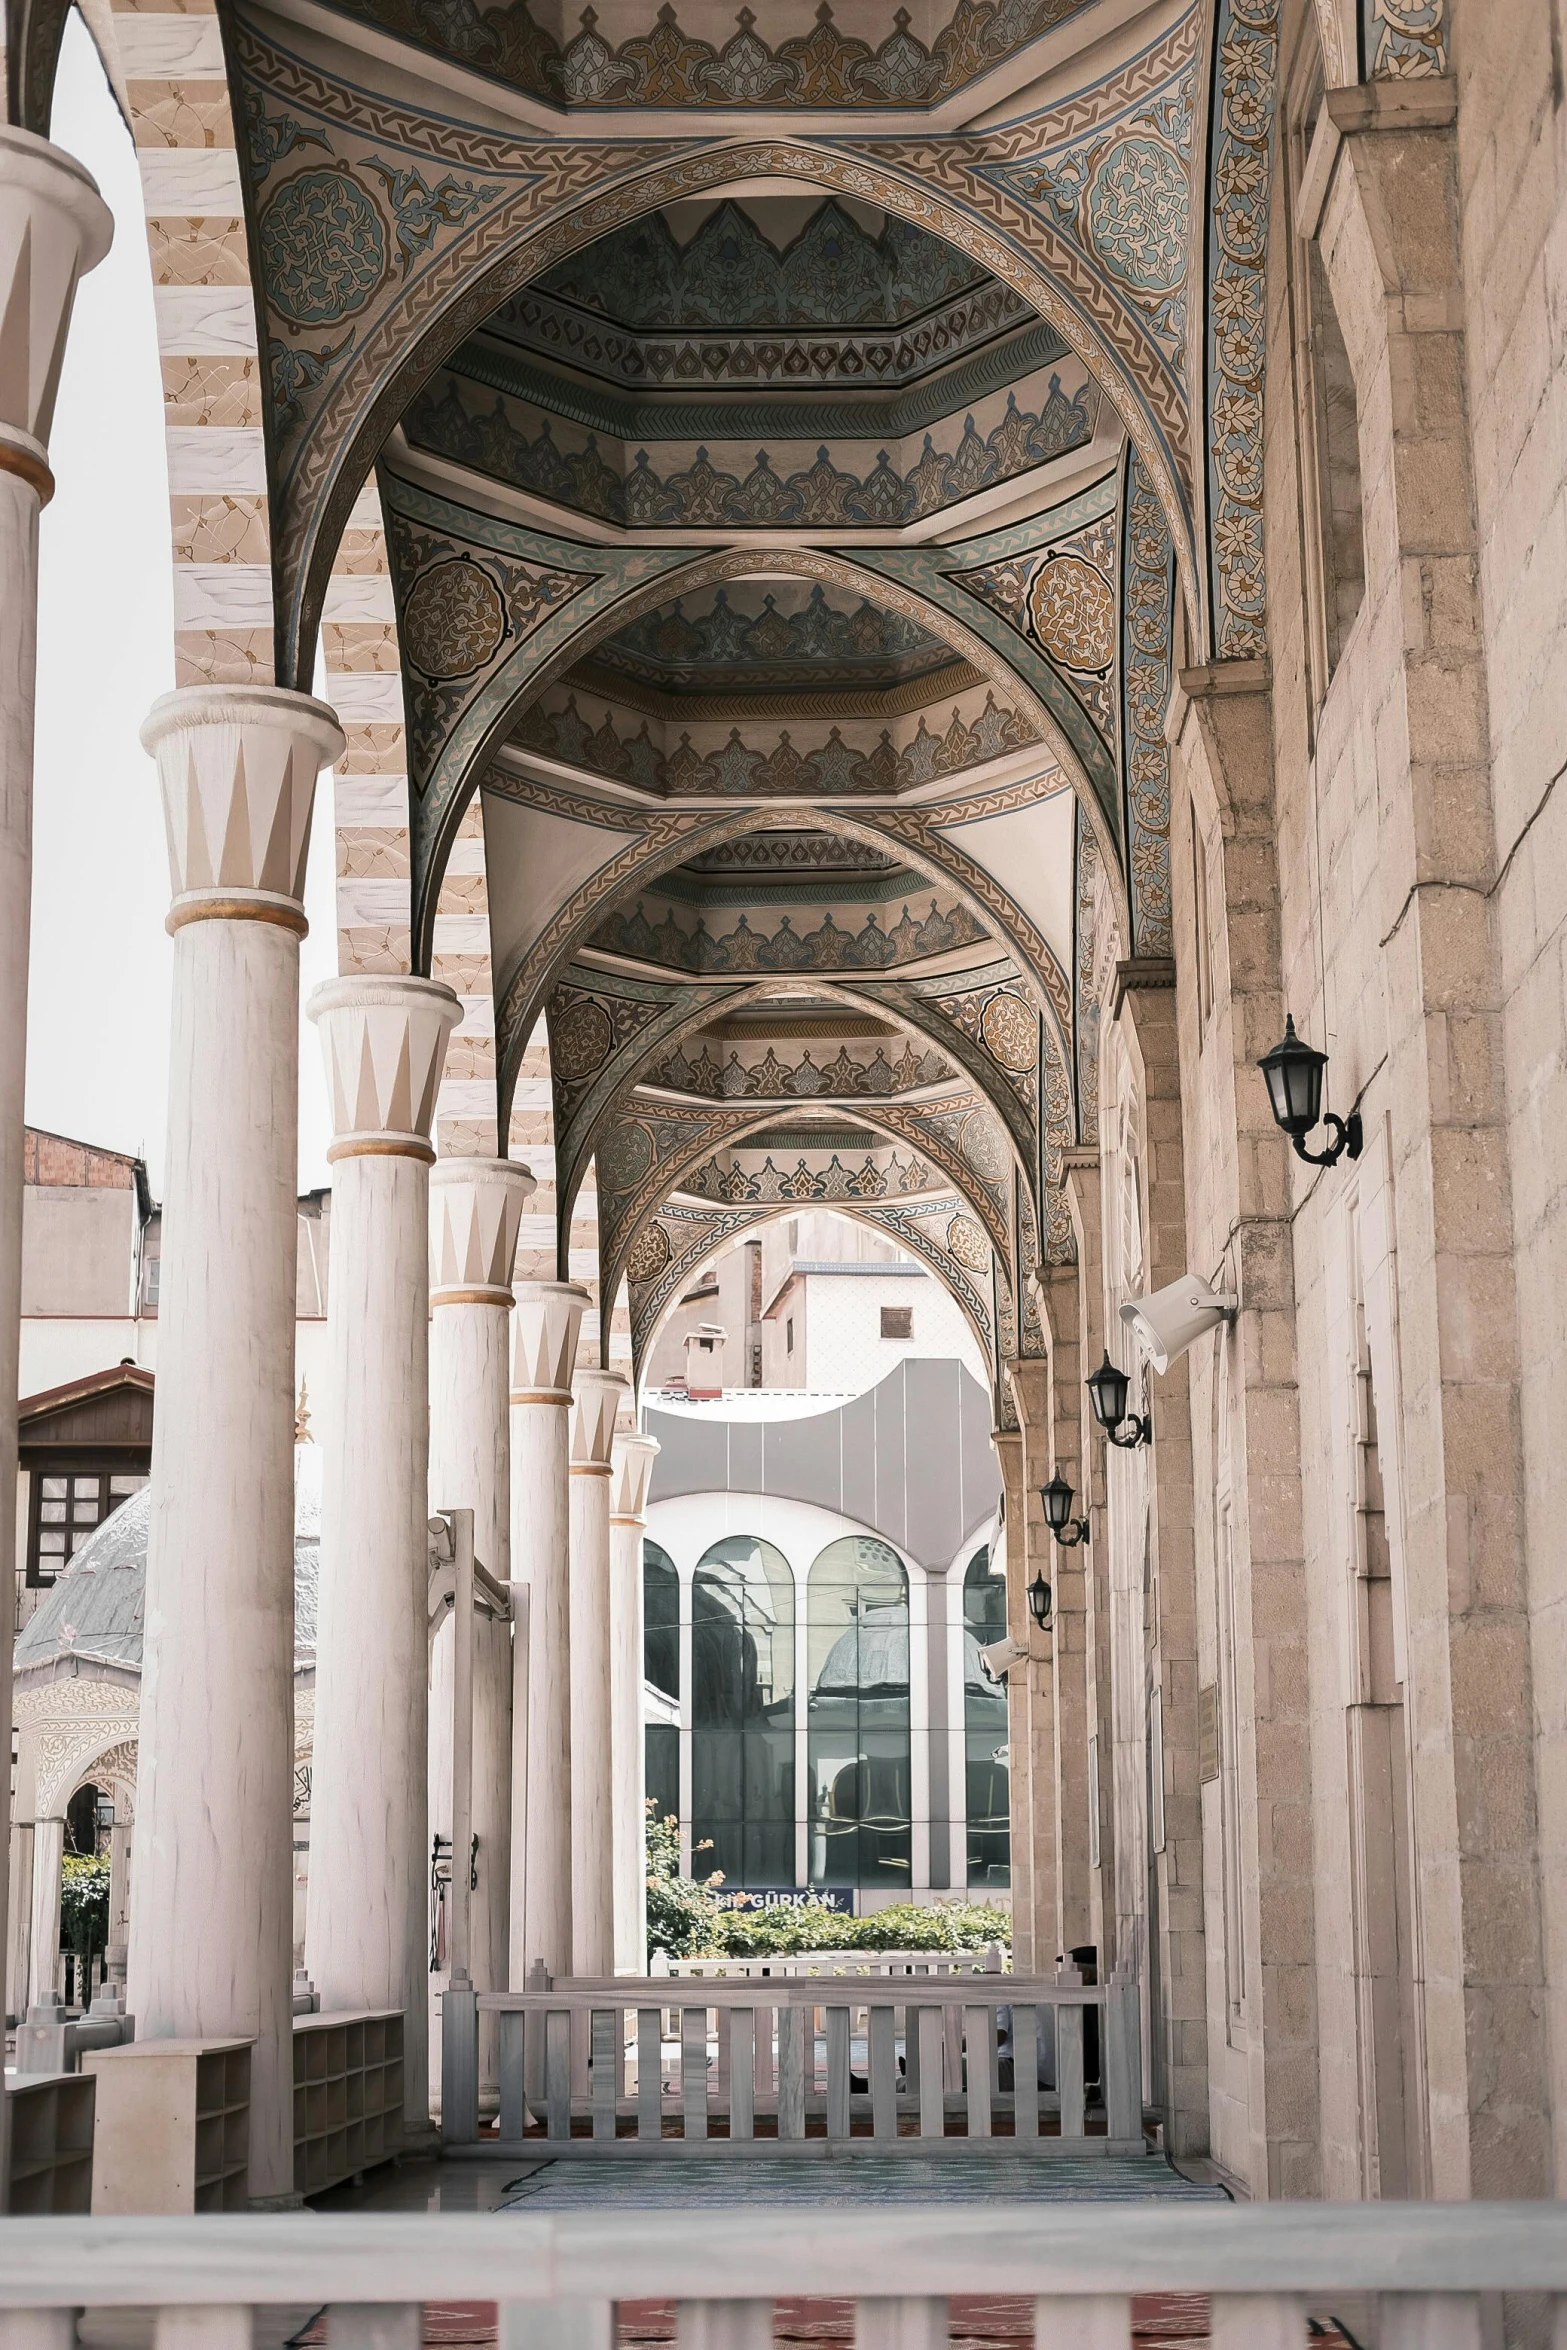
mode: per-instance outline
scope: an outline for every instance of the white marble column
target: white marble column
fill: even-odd
[[[0,370],[0,1592],[14,1591],[23,1187],[22,1160],[29,948],[39,513],[54,489],[46,452],[60,367],[77,282],[109,249],[113,222],[88,173],[69,155],[28,131],[0,126],[0,317],[4,322],[5,354]],[[0,1756],[11,1752],[11,1676],[0,1670]],[[0,1858],[10,1845],[9,1771],[0,1785]],[[9,1949],[6,1909],[10,1868],[0,1864],[0,1954]],[[8,2171],[8,2116],[0,2109],[0,2181]]]
[[[571,1383],[582,1316],[589,1301],[587,1290],[570,1282],[517,1283],[513,1322],[511,1556],[514,1614],[518,1627],[514,1659],[510,1988],[522,1990],[534,1965],[541,1962],[552,1977],[565,1977],[572,1967],[570,1704],[569,1484]]]
[[[173,1004],[158,1353],[127,1996],[141,2038],[253,2034],[250,2195],[292,2200],[293,1575],[299,941],[306,928],[301,899],[317,770],[341,754],[343,736],[326,705],[282,688],[198,686],[161,698],[141,731],[158,762],[173,880]]]
[[[647,1497],[658,1440],[641,1433],[623,1432],[614,1436],[610,1493],[611,1795],[614,1860],[614,1961],[616,1973],[646,1974],[645,1740],[644,1727],[643,1553]]]
[[[41,1818],[34,1823],[28,2004],[33,2007],[53,1999],[60,1951],[65,1819]]]
[[[461,1157],[438,1162],[430,1176],[430,1510],[473,1509],[476,1559],[503,1586],[510,1580],[509,1322],[512,1303],[511,1278],[521,1215],[537,1185],[527,1168],[507,1161]],[[476,1990],[506,1989],[509,1963],[512,1654],[510,1625],[481,1614],[475,1622],[473,1673],[473,1832],[478,1836],[477,1881],[472,1903],[472,1980]],[[429,1800],[431,1832],[451,1836],[451,1631],[449,1623],[437,1633],[431,1659]],[[494,2028],[481,2032],[481,2088],[494,2085]],[[432,2001],[444,1983],[444,1973],[430,1978]]]
[[[614,1971],[614,1855],[613,1851],[610,1563],[610,1485],[616,1416],[630,1390],[620,1373],[585,1367],[574,1377],[570,1454],[570,1748],[572,1839],[572,1972],[579,1976],[605,1977]]]
[[[320,1030],[334,1127],[329,1312],[330,1410],[326,1416],[306,1960],[324,2011],[393,2007],[404,2012],[405,2132],[416,2138],[428,2132],[427,1953],[427,1679],[429,1340],[429,1134],[448,1039],[461,1007],[451,990],[430,980],[392,976],[338,979],[315,989],[307,1009]]]

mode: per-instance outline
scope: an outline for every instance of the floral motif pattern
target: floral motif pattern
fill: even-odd
[[[1371,78],[1413,79],[1445,75],[1448,69],[1447,54],[1446,0],[1363,0],[1364,47]]]
[[[784,248],[777,247],[749,212],[729,198],[720,204],[684,246],[677,241],[662,213],[628,224],[544,273],[535,293],[635,331],[781,333],[785,330],[905,325],[984,282],[984,271],[956,248],[905,221],[889,217],[873,237],[830,195]]]
[[[1216,73],[1209,252],[1208,333],[1210,386],[1208,463],[1211,625],[1215,654],[1222,659],[1256,657],[1267,651],[1262,506],[1262,430],[1266,335],[1264,272],[1271,177],[1271,143],[1276,91],[1278,0],[1220,0]]]
[[[728,742],[716,751],[698,753],[686,731],[667,755],[652,739],[645,720],[635,736],[623,737],[608,709],[596,728],[580,713],[574,691],[554,713],[538,702],[528,707],[511,738],[519,746],[666,797],[717,797],[732,798],[886,796],[979,765],[1039,740],[1031,719],[998,706],[987,690],[984,708],[971,724],[955,709],[943,732],[931,732],[921,712],[912,738],[900,750],[884,728],[875,749],[859,752],[834,725],[823,743],[798,747],[787,728],[765,750],[731,727]]]
[[[828,0],[821,0],[812,32],[771,46],[757,34],[751,9],[740,9],[736,32],[722,48],[683,32],[674,7],[664,0],[651,29],[611,48],[598,32],[593,7],[583,10],[580,33],[564,46],[534,18],[527,0],[482,7],[477,0],[332,0],[340,10],[533,96],[570,108],[787,106],[867,108],[934,103],[1076,12],[1085,0],[959,0],[953,16],[928,48],[912,33],[906,9],[895,11],[891,32],[875,47],[838,29]]]
[[[485,338],[563,359],[610,383],[631,388],[724,387],[826,388],[906,385],[1025,322],[1032,313],[1012,287],[984,278],[978,286],[890,334],[882,327],[849,332],[837,327],[802,333],[687,332],[621,328],[529,286],[484,321]]]
[[[837,466],[825,445],[818,448],[814,464],[781,474],[763,447],[746,474],[727,471],[700,445],[690,463],[661,474],[646,447],[636,449],[629,472],[608,461],[596,433],[584,437],[543,414],[535,437],[513,419],[515,404],[497,392],[487,414],[476,407],[472,388],[451,372],[434,380],[411,406],[404,424],[414,445],[568,508],[631,528],[896,527],[930,516],[1090,442],[1098,413],[1097,394],[1086,384],[1069,397],[1055,373],[1041,412],[1022,410],[1009,390],[1003,418],[985,435],[967,414],[953,446],[943,449],[927,431],[918,461],[901,473],[884,447],[871,470],[862,476]]]
[[[1119,140],[1097,162],[1086,184],[1087,227],[1092,244],[1113,275],[1126,284],[1156,296],[1172,296],[1184,277],[1188,184],[1185,161],[1172,147],[1148,135],[1130,135]]]
[[[647,1070],[646,1084],[715,1100],[849,1098],[884,1099],[950,1080],[957,1073],[937,1051],[907,1043],[894,1060],[880,1047],[867,1058],[841,1045],[836,1055],[818,1061],[807,1044],[796,1061],[784,1061],[771,1045],[760,1060],[746,1064],[733,1049],[721,1063],[705,1039],[694,1057],[680,1047]]]
[[[712,1158],[683,1177],[678,1187],[682,1193],[732,1204],[747,1202],[796,1202],[827,1203],[837,1200],[879,1200],[919,1194],[931,1188],[932,1169],[917,1154],[905,1159],[895,1150],[883,1165],[869,1152],[861,1163],[845,1165],[838,1150],[812,1156],[825,1156],[825,1166],[801,1154],[792,1168],[779,1166],[769,1149],[758,1169]],[[743,1142],[733,1147],[738,1151],[747,1148]]]
[[[1115,595],[1109,583],[1116,567],[1117,537],[1113,515],[1100,518],[1037,552],[1002,556],[1001,560],[948,574],[952,582],[1005,619],[1013,629],[1048,655],[1092,718],[1105,744],[1114,750],[1118,721],[1113,683],[1116,652]]]
[[[946,1227],[945,1236],[947,1248],[957,1261],[972,1271],[982,1273],[988,1271],[991,1259],[990,1244],[981,1226],[970,1216],[959,1214],[951,1218]]]
[[[428,251],[439,228],[463,226],[474,213],[498,201],[504,191],[499,183],[481,185],[444,175],[432,189],[415,166],[390,166],[378,157],[369,157],[362,168],[382,182],[395,225],[398,276],[406,276],[412,263]]]
[[[961,901],[953,900],[944,908],[932,897],[926,917],[917,920],[905,903],[899,922],[885,929],[872,912],[858,932],[839,927],[829,909],[815,932],[798,931],[790,914],[781,915],[777,929],[769,933],[753,927],[744,913],[732,931],[715,936],[700,916],[693,929],[683,928],[672,910],[657,925],[649,922],[641,899],[631,914],[615,913],[600,926],[589,942],[598,950],[641,962],[707,975],[797,971],[886,970],[982,940],[987,934]]]
[[[1147,325],[1168,368],[1179,377],[1184,366],[1193,76],[1185,66],[1173,84],[1114,123],[1099,127],[1091,136],[1038,155],[985,167],[985,175],[1034,207],[1087,254]]]
[[[1008,991],[999,991],[987,1000],[980,1015],[980,1034],[988,1050],[1003,1067],[1012,1072],[1025,1072],[1037,1066],[1039,1047],[1039,1019],[1022,997]]]
[[[1166,956],[1173,952],[1170,883],[1170,750],[1163,731],[1171,684],[1174,577],[1173,551],[1163,512],[1136,454],[1128,451],[1123,539],[1123,687],[1127,853],[1135,955]]]
[[[915,678],[950,665],[952,654],[944,639],[904,615],[861,598],[855,607],[832,602],[818,581],[797,609],[780,608],[775,593],[763,595],[760,612],[748,611],[720,585],[707,603],[688,613],[684,597],[640,616],[595,647],[595,661],[646,684],[670,688],[758,692],[795,684],[807,676],[818,690]]]
[[[502,594],[496,580],[466,552],[436,562],[421,572],[410,586],[401,617],[401,648],[412,666],[432,681],[473,676],[492,660],[512,630]]]
[[[1103,671],[1114,656],[1115,595],[1101,570],[1071,551],[1053,554],[1038,566],[1028,586],[1028,613],[1035,635],[1050,654],[1070,668],[1083,671]]]
[[[347,172],[316,166],[280,183],[261,211],[257,234],[262,266],[273,303],[287,321],[302,326],[333,325],[365,308],[387,267],[385,228],[375,207]]]

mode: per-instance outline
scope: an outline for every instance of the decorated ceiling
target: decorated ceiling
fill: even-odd
[[[597,1281],[605,1358],[620,1326],[637,1355],[697,1263],[754,1221],[807,1199],[865,1218],[949,1283],[989,1355],[1005,1420],[1007,1359],[1042,1349],[1033,1279],[1075,1248],[1063,1169],[1096,1139],[1103,1010],[1119,964],[1169,968],[1169,705],[1177,664],[1265,657],[1261,509],[1266,226],[1274,167],[1280,0],[776,0],[735,13],[710,1],[218,0],[217,16],[116,11],[106,56],[141,152],[172,445],[181,680],[313,682],[319,647],[351,744],[336,786],[344,967],[438,971],[463,997],[440,1127],[443,1150],[513,1148],[542,1174],[534,1263]],[[1314,0],[1328,81],[1444,70],[1442,0]],[[44,131],[65,0],[7,0],[10,118]]]

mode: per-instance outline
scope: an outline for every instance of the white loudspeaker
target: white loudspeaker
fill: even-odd
[[[1130,1301],[1119,1307],[1121,1319],[1132,1330],[1156,1373],[1162,1374],[1199,1338],[1222,1321],[1232,1320],[1239,1307],[1235,1292],[1216,1292],[1198,1276],[1188,1273],[1154,1294]]]
[[[979,1654],[983,1665],[992,1680],[1001,1681],[1012,1665],[1026,1660],[1030,1652],[1027,1647],[1008,1637],[980,1649]]]

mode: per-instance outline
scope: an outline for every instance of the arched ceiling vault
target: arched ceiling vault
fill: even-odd
[[[534,781],[492,773],[485,786],[486,844],[496,956],[496,1047],[501,1130],[505,1132],[518,1069],[534,1025],[566,967],[617,909],[624,910],[672,870],[756,832],[759,815],[754,808],[733,813],[689,810],[650,813],[593,803]],[[1068,968],[1043,935],[976,860],[951,849],[927,812],[881,809],[871,813],[820,806],[769,810],[765,821],[781,830],[807,830],[862,844],[937,883],[964,912],[967,939],[990,937],[1009,959],[1042,1017],[1054,1027],[1053,1043],[1063,1069],[1074,1067],[1072,982]],[[512,881],[540,859],[537,828],[508,831],[522,811],[580,827],[585,817],[610,837],[591,871],[566,891],[553,870],[549,911],[519,949],[505,954],[497,908]],[[1070,870],[1069,839],[1063,852]]]
[[[566,1250],[573,1201],[599,1143],[636,1099],[693,1105],[744,1089],[750,1104],[732,1099],[724,1105],[738,1135],[751,1106],[759,1123],[831,1110],[842,1120],[876,1124],[925,1151],[957,1186],[976,1181],[985,1188],[994,1238],[1008,1246],[1007,1162],[1027,1191],[1031,1225],[1039,1215],[1045,1184],[1060,1184],[1062,1152],[1072,1140],[1071,1092],[1056,1040],[1004,958],[944,983],[949,1002],[909,984],[837,981],[808,996],[779,1000],[776,981],[745,987],[674,983],[658,991],[592,965],[574,964],[549,1001],[549,1034],[555,1110],[555,1163],[561,1251]],[[846,1040],[857,1031],[868,1041],[856,1061]],[[976,1097],[994,1114],[993,1120],[972,1119]],[[736,1048],[766,1046],[744,1066]]]
[[[724,138],[674,112],[657,115],[663,138],[589,137],[575,118],[567,138],[490,128],[496,110],[475,88],[467,120],[432,92],[426,106],[409,99],[409,78],[281,17],[234,7],[227,17],[244,180],[271,364],[269,438],[279,682],[307,682],[327,576],[352,503],[387,437],[433,372],[504,300],[563,258],[671,202],[761,184],[811,188],[868,203],[954,247],[1019,296],[1088,367],[1144,463],[1175,545],[1194,631],[1199,611],[1182,336],[1170,307],[1185,280],[1194,75],[1204,8],[1194,5],[1092,83],[985,137],[866,136],[861,112],[849,138],[754,137],[742,114]],[[1117,171],[1144,176],[1136,234],[1115,225],[1119,193],[1088,209],[1087,178],[1114,146]],[[650,117],[620,115],[616,130]]]
[[[678,1108],[636,1091],[625,1097],[596,1157],[601,1281],[610,1292],[621,1277],[636,1231],[670,1193],[692,1191],[722,1203],[767,1196],[800,1204],[837,1206],[841,1200],[908,1202],[946,1191],[957,1193],[1004,1265],[1012,1255],[1009,1204],[1011,1169],[999,1124],[981,1096],[971,1088],[958,1095],[949,1122],[952,1137],[973,1125],[983,1126],[992,1176],[980,1173],[978,1148],[971,1155],[943,1129],[942,1113],[900,1110],[883,1102],[814,1115],[752,1105],[700,1111]]]
[[[409,477],[400,459],[380,472],[403,649],[409,727],[415,959],[426,966],[442,872],[472,792],[519,721],[559,683],[644,617],[723,583],[766,578],[819,582],[865,600],[942,641],[956,663],[1013,713],[1014,731],[1078,790],[1110,871],[1124,873],[1122,787],[1115,750],[1121,715],[1085,704],[1085,676],[1104,677],[1095,694],[1112,699],[1119,655],[1113,617],[1122,485],[1115,470],[1039,523],[983,534],[950,551],[784,546],[708,549],[588,545],[488,514]],[[1040,581],[1055,591],[1053,640],[1081,659],[1088,628],[1104,635],[1090,650],[1096,670],[1070,670],[1039,633]],[[897,819],[905,834],[935,841],[935,830],[912,803]],[[968,859],[967,887],[994,894],[981,869]],[[1167,547],[1161,538],[1160,579],[1168,639]],[[1107,542],[1096,567],[1080,550],[1096,533]],[[1082,582],[1098,603],[1084,608]]]

